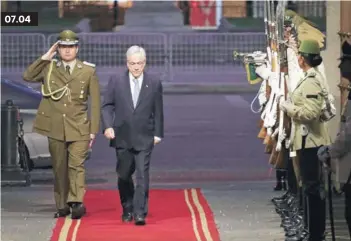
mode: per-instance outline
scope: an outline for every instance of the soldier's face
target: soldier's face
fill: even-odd
[[[62,60],[68,62],[69,62],[75,59],[77,55],[78,51],[78,46],[74,45],[59,45],[59,46],[58,50]]]
[[[139,54],[136,54],[129,56],[127,60],[127,66],[129,70],[132,74],[135,77],[139,77],[143,72],[145,67],[146,61],[145,57],[144,57]]]
[[[304,69],[305,65],[305,62],[303,57],[299,54],[298,57],[298,63],[300,68],[303,69]]]

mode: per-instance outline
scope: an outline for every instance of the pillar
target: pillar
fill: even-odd
[[[322,52],[324,66],[328,66],[328,68],[325,68],[327,80],[330,88],[331,93],[335,98],[335,102],[337,113],[340,113],[341,108],[340,103],[340,92],[338,86],[340,78],[340,72],[338,66],[339,62],[338,59],[340,56],[340,40],[338,34],[337,34],[340,28],[340,24],[341,4],[342,1],[326,1],[326,50]],[[338,115],[329,122],[328,126],[331,138],[334,140],[339,129],[340,119],[340,115]]]
[[[341,1],[340,6],[341,4],[341,8],[340,21],[341,19],[340,28],[340,32],[347,33],[351,33],[351,2],[349,1]],[[343,105],[347,100],[348,95],[348,91],[345,91],[345,90],[341,92],[341,105]],[[340,83],[341,85],[346,86],[349,84],[349,80],[345,78],[341,78]],[[347,39],[347,40],[343,38],[343,41],[348,41],[351,45],[351,40],[349,39]],[[349,113],[345,114],[349,116],[351,114]],[[347,104],[350,105],[351,103]]]

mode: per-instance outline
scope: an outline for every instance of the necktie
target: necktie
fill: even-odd
[[[140,90],[138,81],[136,80],[138,79],[133,79],[134,85],[133,91],[132,94],[134,108],[135,108],[138,100]]]
[[[66,65],[66,73],[70,75],[70,66],[68,65]]]

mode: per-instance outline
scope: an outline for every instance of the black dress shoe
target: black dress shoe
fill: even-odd
[[[63,208],[65,209],[60,209],[54,214],[54,218],[64,217],[68,216],[71,212],[70,213],[70,208],[68,207]]]
[[[309,234],[307,230],[303,229],[301,232],[291,237],[286,237],[285,241],[307,241],[309,237]]]
[[[72,205],[72,213],[71,218],[74,219],[79,219],[86,214],[86,210],[85,206],[81,203],[76,203]]]
[[[136,215],[134,218],[135,225],[139,225],[137,226],[141,225],[145,225],[146,223],[145,222],[145,218],[144,217],[140,215]]]
[[[125,222],[131,222],[133,220],[133,216],[131,212],[124,212],[122,215],[122,221]]]
[[[288,198],[291,194],[288,190],[287,192],[283,194],[283,195],[279,197],[275,197],[270,200],[274,203],[277,202],[279,202],[284,201],[288,199]]]

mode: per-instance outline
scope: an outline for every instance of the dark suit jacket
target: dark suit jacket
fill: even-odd
[[[130,86],[129,73],[127,70],[125,73],[120,76],[112,76],[108,84],[107,89],[103,97],[102,108],[102,120],[103,130],[113,127],[115,131],[115,139],[110,142],[110,146],[118,148],[133,148],[136,150],[146,150],[153,147],[154,137],[155,136],[162,138],[164,134],[163,97],[163,90],[161,81],[156,77],[145,72],[144,73],[143,82],[136,107],[134,110]]]

